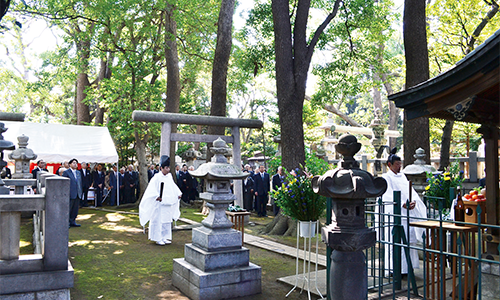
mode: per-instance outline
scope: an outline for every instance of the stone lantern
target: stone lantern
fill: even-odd
[[[379,109],[375,109],[375,117],[369,127],[372,129],[372,138],[370,141],[375,150],[377,159],[375,162],[375,167],[373,173],[376,176],[382,172],[381,162],[380,160],[382,157],[384,149],[388,149],[387,143],[387,139],[385,136],[385,131],[388,125],[382,124],[380,117],[381,117],[381,113]]]
[[[187,166],[193,166],[195,160],[201,157],[201,156],[200,152],[196,151],[193,144],[190,144],[190,148],[181,155],[181,156],[186,162]]]
[[[282,155],[281,142],[281,135],[278,135],[274,137],[273,140],[274,143],[278,144],[277,149],[277,154],[275,155],[280,156]]]
[[[6,150],[13,150],[15,149],[15,145],[11,142],[9,141],[5,141],[3,137],[3,133],[8,130],[5,127],[4,123],[0,123],[0,171],[5,167],[7,166],[7,162],[3,161],[4,155],[3,151]],[[0,194],[9,194],[10,192],[10,188],[4,186],[4,182],[0,177]]]
[[[426,179],[427,179],[426,172],[433,173],[438,172],[433,166],[426,164],[425,159],[426,155],[425,154],[425,150],[421,148],[418,148],[413,155],[416,159],[414,163],[406,166],[402,171],[406,176],[408,180],[412,182],[413,186],[417,193],[421,196],[427,184]]]
[[[37,156],[32,149],[27,148],[29,138],[23,134],[17,138],[19,147],[13,151],[9,155],[9,159],[15,160],[15,172],[12,176],[13,179],[32,179],[32,175],[29,171],[30,165],[30,160],[36,160]]]
[[[226,213],[228,205],[237,198],[230,190],[230,180],[242,180],[249,175],[241,171],[240,167],[228,163],[225,156],[230,150],[221,138],[213,142],[213,147],[209,150],[214,154],[215,160],[201,165],[197,170],[189,172],[194,177],[204,179],[206,192],[200,194],[200,198],[205,200],[210,211],[208,217],[202,221],[202,227],[192,229],[192,244],[185,244],[185,258],[174,259],[173,272],[173,285],[177,287],[191,299],[222,299],[246,296],[261,293],[261,268],[249,262],[249,250],[243,247],[241,232],[231,228],[234,224],[227,218]]]
[[[330,295],[330,299],[337,300],[357,300],[365,299],[367,295],[367,274],[365,262],[365,256],[362,250],[372,247],[376,241],[376,231],[365,226],[364,200],[368,197],[376,197],[382,195],[387,190],[387,182],[381,177],[374,178],[370,173],[359,168],[354,156],[361,148],[355,136],[347,134],[340,137],[339,142],[336,146],[336,151],[344,156],[339,168],[327,172],[322,176],[314,176],[312,183],[314,192],[330,198],[332,210],[332,217],[331,224],[322,229],[322,239],[332,251],[331,260],[329,291],[336,291]]]

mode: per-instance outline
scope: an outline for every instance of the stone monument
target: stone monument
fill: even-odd
[[[208,216],[202,223],[202,227],[194,228],[192,234],[192,244],[185,244],[185,258],[174,259],[172,283],[191,299],[222,299],[246,296],[261,293],[261,268],[249,261],[249,250],[242,246],[241,232],[231,228],[233,224],[227,217],[225,213],[229,204],[237,198],[230,191],[230,180],[240,180],[249,175],[241,171],[239,166],[228,164],[226,156],[229,150],[223,139],[217,139],[210,150],[214,154],[215,160],[201,165],[197,170],[190,172],[193,177],[204,179],[206,192],[199,195],[205,202],[210,211]]]
[[[372,247],[376,241],[376,231],[365,226],[364,200],[368,197],[376,197],[382,195],[387,190],[387,183],[383,177],[374,178],[370,173],[359,168],[354,156],[360,149],[361,145],[353,135],[342,135],[336,147],[336,151],[344,156],[338,168],[328,171],[322,176],[314,176],[312,183],[314,192],[330,198],[332,210],[332,217],[331,224],[322,228],[322,239],[332,251],[331,259],[329,291],[332,291],[328,298],[334,300],[361,300],[367,298],[367,274],[365,256],[362,250]]]
[[[32,179],[32,175],[29,170],[30,166],[30,160],[36,160],[37,156],[32,149],[27,148],[29,138],[23,134],[17,138],[18,140],[18,148],[9,154],[9,159],[14,160],[15,162],[15,172],[12,176],[13,179]]]

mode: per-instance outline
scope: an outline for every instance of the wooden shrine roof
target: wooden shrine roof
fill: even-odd
[[[451,69],[437,76],[409,89],[389,96],[389,100],[394,101],[397,107],[404,108],[408,119],[412,119],[420,117],[430,117],[490,125],[498,127],[500,123],[500,103],[499,99],[500,91],[500,75],[499,71],[500,53],[500,29],[498,31],[460,61]]]

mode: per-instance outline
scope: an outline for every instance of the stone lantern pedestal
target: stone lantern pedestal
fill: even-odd
[[[433,166],[425,164],[425,150],[421,148],[418,148],[413,156],[416,158],[414,163],[406,166],[401,172],[406,175],[407,179],[412,182],[412,186],[421,197],[423,196],[423,193],[427,184],[427,179],[426,172],[433,173],[438,172]]]
[[[228,164],[225,155],[228,151],[226,144],[221,138],[213,142],[214,147],[210,149],[215,155],[215,161],[203,164],[195,171],[189,172],[192,176],[204,179],[206,192],[201,194],[200,198],[207,201],[206,205],[210,211],[208,217],[202,221],[202,227],[193,229],[192,236],[192,244],[185,244],[185,258],[174,259],[173,270],[173,284],[191,299],[225,299],[253,295],[261,292],[261,268],[249,262],[249,250],[242,246],[241,232],[231,228],[233,224],[227,217],[225,213],[229,204],[237,198],[230,191],[230,179],[244,179],[248,174],[241,172],[240,168],[234,165]]]
[[[332,210],[332,217],[331,224],[322,229],[322,237],[327,246],[332,249],[330,271],[329,294],[329,299],[336,300],[364,300],[367,296],[367,274],[365,262],[365,256],[362,250],[372,247],[376,241],[376,235],[375,231],[365,226],[364,200],[368,197],[376,197],[382,195],[387,190],[387,183],[383,177],[375,178],[369,173],[359,168],[359,164],[355,161],[354,156],[359,150],[361,145],[353,135],[343,135],[336,146],[336,151],[344,156],[339,168],[326,172],[323,176],[314,176],[312,184],[315,192],[330,198]]]

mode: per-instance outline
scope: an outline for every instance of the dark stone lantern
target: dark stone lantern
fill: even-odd
[[[355,161],[354,156],[360,149],[361,145],[353,135],[346,134],[340,137],[339,142],[336,146],[336,151],[344,156],[339,167],[326,173],[322,176],[315,176],[312,183],[314,192],[330,198],[332,210],[332,217],[331,224],[322,229],[322,239],[332,251],[331,260],[329,291],[336,291],[330,295],[330,299],[339,300],[350,300],[365,299],[367,295],[367,275],[363,250],[372,247],[376,241],[376,231],[365,226],[364,200],[369,197],[376,197],[382,195],[387,190],[387,183],[383,177],[375,178],[369,173],[359,168],[359,164]]]
[[[5,141],[3,137],[3,133],[8,130],[5,127],[4,123],[0,123],[0,171],[5,167],[7,166],[7,162],[3,160],[4,156],[3,150],[13,150],[15,149],[15,145],[11,142],[9,141]],[[9,194],[10,192],[10,188],[4,186],[4,182],[3,182],[0,177],[0,194]]]

